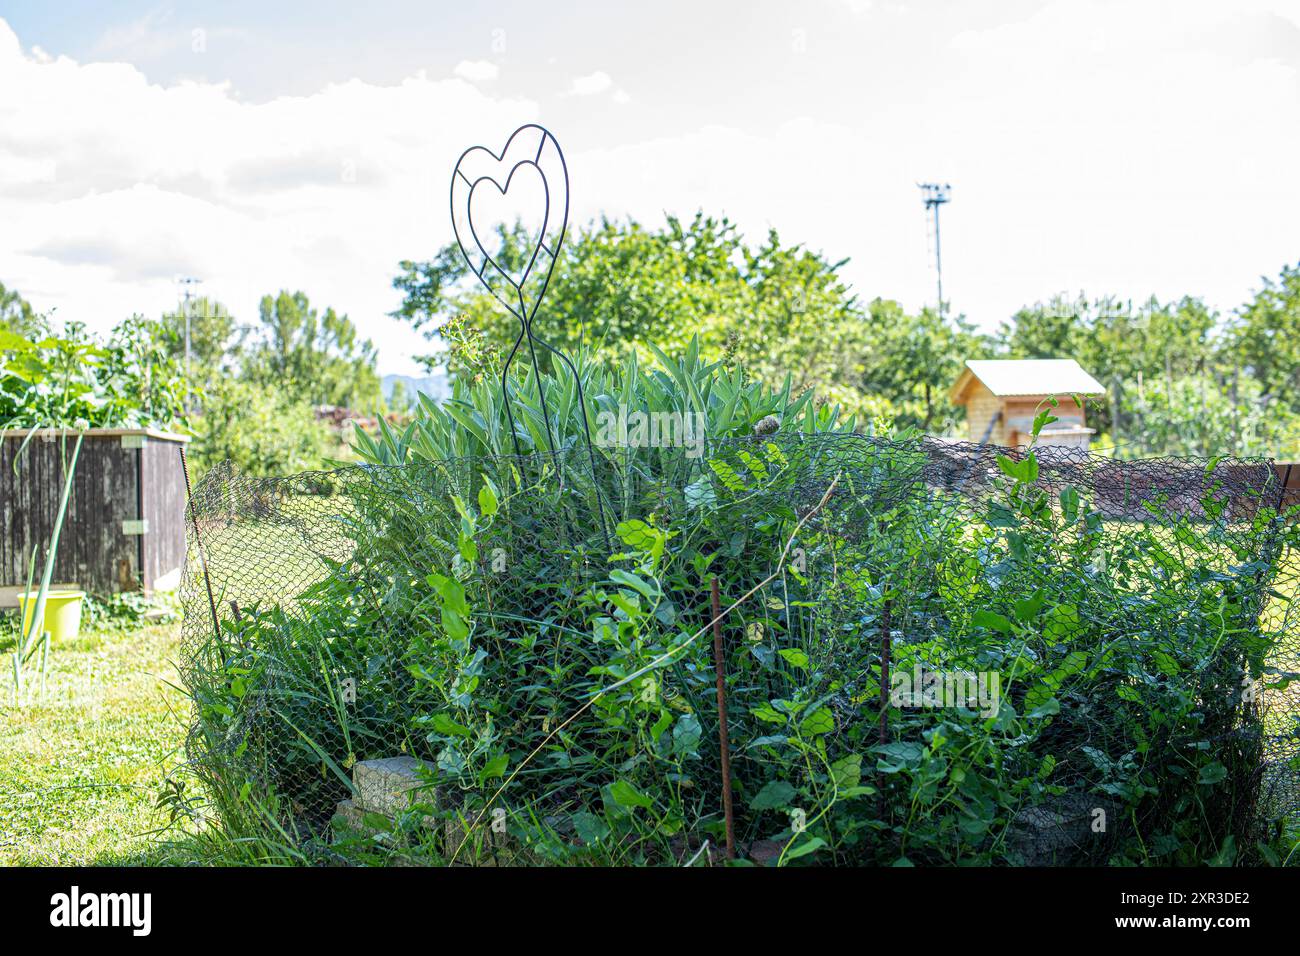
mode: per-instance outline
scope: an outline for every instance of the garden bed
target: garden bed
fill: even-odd
[[[649,449],[419,461],[268,480],[216,473],[195,492],[184,674],[198,709],[189,754],[232,832],[290,834],[296,848],[319,859],[376,861],[376,850],[460,863],[491,840],[449,844],[430,816],[488,835],[496,822],[541,862],[677,863],[725,844],[708,591],[716,575],[724,601],[723,640],[738,843],[776,845],[779,863],[1182,863],[1252,854],[1295,801],[1294,773],[1281,765],[1294,741],[1292,717],[1269,712],[1297,652],[1278,623],[1289,609],[1284,553],[1291,543],[1274,472],[1266,461],[1119,463],[1076,452],[1047,456],[849,435],[788,435],[711,443],[705,451]],[[411,756],[446,800],[412,803],[390,818],[388,838],[357,843],[330,826],[340,804],[357,795],[350,770],[359,762]],[[971,674],[970,701],[900,696],[899,674],[925,685]],[[1112,514],[1116,480],[1129,495]]]

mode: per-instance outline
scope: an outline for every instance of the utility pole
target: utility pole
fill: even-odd
[[[940,234],[940,206],[950,201],[951,184],[923,183],[917,183],[918,187],[922,190],[924,204],[928,215],[932,210],[935,241],[936,268],[938,291],[938,315],[942,319],[944,305],[942,285]]]
[[[185,326],[184,337],[184,367],[186,380],[188,383],[190,376],[191,346],[191,303],[193,287],[201,284],[202,280],[194,277],[182,277],[177,281],[183,286],[183,309]]]

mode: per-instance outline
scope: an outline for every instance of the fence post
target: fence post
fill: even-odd
[[[196,550],[200,563],[205,584],[214,632],[214,636],[218,638],[218,646],[224,667],[225,661],[224,647],[219,640],[220,632],[214,595],[205,552],[202,542],[194,504],[186,454],[183,443],[177,445],[184,478],[188,507],[195,536]]]
[[[736,857],[734,817],[731,782],[728,723],[725,686],[725,665],[721,624],[721,605],[717,575],[711,577],[711,596],[713,643],[717,701],[719,717],[719,737],[726,848],[727,858],[733,861]]]
[[[883,604],[881,619],[881,654],[880,679],[879,744],[884,745],[889,742],[888,719],[889,694],[891,674],[892,600],[887,598]]]

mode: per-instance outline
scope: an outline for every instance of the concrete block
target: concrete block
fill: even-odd
[[[1007,840],[1007,847],[1026,866],[1078,865],[1084,862],[1089,851],[1100,837],[1091,830],[1092,813],[1096,804],[1109,813],[1111,807],[1094,796],[1080,795],[1064,795],[1052,799],[1040,806],[1025,808],[1014,816]]]
[[[431,787],[421,775],[422,762],[412,756],[399,756],[357,762],[352,771],[353,781],[356,792],[354,799],[356,806],[363,811],[393,816],[410,808],[413,803],[420,803],[435,807],[440,803],[437,788]]]
[[[454,856],[458,865],[494,866],[499,864],[506,865],[516,861],[521,855],[520,843],[507,832],[500,832],[493,828],[493,819],[489,816],[484,817],[477,829],[470,831],[475,814],[471,814],[467,820],[455,818],[444,821],[444,856],[449,863]]]
[[[364,832],[368,830],[363,823],[364,812],[350,798],[338,802],[331,824],[336,828],[358,832]]]

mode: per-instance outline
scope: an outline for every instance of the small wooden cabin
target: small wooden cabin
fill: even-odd
[[[951,402],[966,409],[968,441],[1011,447],[1026,445],[1031,442],[1033,421],[1048,400],[1055,398],[1058,404],[1052,413],[1060,420],[1045,427],[1039,435],[1038,444],[1087,448],[1095,430],[1086,426],[1085,410],[1074,397],[1105,395],[1104,387],[1073,359],[1026,359],[1022,360],[969,360],[950,393]]]
[[[53,582],[101,594],[135,590],[169,590],[178,586],[185,557],[185,483],[179,451],[189,437],[152,429],[87,429],[80,453],[54,567]],[[0,440],[0,607],[17,605],[15,595],[26,586],[33,547],[37,553],[36,580],[56,517],[65,480],[63,465],[63,438],[57,429],[40,430],[28,439],[29,430],[9,429]],[[68,433],[65,450],[70,456],[77,433]]]

